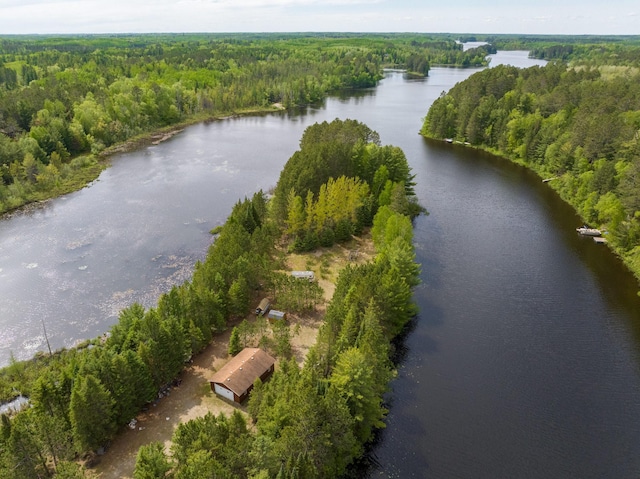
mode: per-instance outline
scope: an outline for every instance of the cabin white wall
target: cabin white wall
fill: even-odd
[[[234,400],[234,396],[233,392],[227,389],[216,383],[214,385],[214,391],[219,395],[233,402]]]

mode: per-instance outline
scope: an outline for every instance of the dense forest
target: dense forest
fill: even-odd
[[[307,250],[350,240],[352,234],[370,229],[377,255],[374,261],[345,267],[340,276],[316,344],[309,352],[302,370],[290,357],[288,330],[255,331],[244,320],[236,329],[235,337],[262,334],[258,343],[281,361],[271,381],[256,385],[249,402],[249,418],[238,412],[229,417],[211,415],[181,425],[174,436],[172,454],[166,458],[159,443],[146,446],[139,451],[135,478],[257,477],[336,477],[348,469],[386,417],[382,397],[393,374],[391,341],[415,314],[411,291],[418,281],[419,267],[414,260],[411,217],[421,211],[413,194],[411,173],[401,149],[379,145],[378,134],[359,122],[337,120],[308,127],[301,140],[299,149],[284,167],[272,200],[261,192],[236,204],[224,225],[215,231],[216,239],[203,262],[196,265],[192,279],[161,296],[156,308],[145,309],[137,303],[123,310],[109,333],[77,348],[42,355],[25,362],[14,361],[0,373],[0,395],[7,399],[19,392],[29,397],[30,406],[13,416],[3,415],[0,430],[0,477],[23,478],[51,477],[82,478],[84,473],[77,461],[102,447],[181,372],[185,364],[233,320],[245,317],[257,290],[294,312],[313,309],[321,299],[317,284],[283,279],[283,252],[302,248]],[[306,181],[294,182],[301,164],[315,172]],[[347,210],[333,207],[335,198],[350,197]],[[308,198],[306,208],[299,212],[300,197]]]
[[[55,196],[80,187],[97,176],[104,166],[97,155],[109,152],[109,148],[143,134],[172,127],[177,124],[252,110],[272,109],[275,103],[287,108],[321,101],[330,92],[342,89],[373,87],[381,79],[383,67],[405,68],[413,74],[427,75],[431,64],[477,66],[486,64],[486,49],[464,51],[452,38],[421,35],[314,35],[292,34],[248,35],[176,35],[50,36],[0,36],[0,214],[29,202]]]
[[[580,45],[570,46],[571,65],[557,59],[543,67],[533,67],[522,70],[508,66],[499,66],[475,74],[436,100],[427,113],[422,130],[423,135],[435,138],[452,138],[462,143],[466,142],[522,164],[535,171],[569,203],[575,207],[586,223],[604,230],[610,246],[620,255],[636,276],[640,278],[640,93],[640,47],[631,43],[601,45],[597,51]],[[544,46],[545,57],[564,58],[564,45]]]
[[[269,382],[255,384],[246,416],[238,412],[229,417],[209,415],[178,427],[169,457],[158,443],[140,448],[135,473],[137,479],[216,477],[267,478],[336,477],[348,471],[387,414],[381,398],[393,374],[391,342],[415,313],[410,290],[417,284],[419,268],[414,261],[411,218],[421,211],[413,192],[413,177],[401,149],[380,143],[377,133],[357,121],[338,120],[309,127],[281,174],[272,199],[261,192],[237,202],[203,262],[196,265],[192,279],[162,295],[154,309],[135,304],[123,310],[109,333],[74,348],[11,364],[0,371],[0,398],[5,401],[23,393],[31,405],[15,415],[0,416],[0,478],[84,478],[78,459],[91,457],[179,374],[191,357],[203,350],[213,337],[247,314],[255,292],[268,292],[292,312],[314,308],[321,299],[316,284],[292,281],[284,274],[283,250],[308,251],[346,241],[368,229],[378,254],[372,262],[343,269],[318,338],[301,369],[291,358],[287,330],[256,331],[243,321],[232,337],[261,334],[260,345],[279,359],[279,368]],[[138,136],[213,117],[319,102],[333,90],[376,86],[384,67],[399,67],[424,76],[435,63],[464,66],[482,65],[491,46],[465,52],[449,35],[242,35],[55,36],[0,37],[0,212],[76,188],[98,174],[110,149]],[[607,229],[610,243],[640,277],[640,82],[635,43],[613,41],[594,51],[589,37],[567,46],[552,39],[500,37],[493,44],[532,47],[538,57],[557,59],[546,67],[523,70],[503,66],[480,72],[440,97],[426,115],[422,134],[436,138],[453,138],[510,158],[539,172],[589,223]]]

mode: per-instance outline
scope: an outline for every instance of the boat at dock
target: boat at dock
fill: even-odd
[[[599,230],[594,228],[590,228],[585,225],[585,226],[580,227],[576,228],[576,231],[580,234],[586,236],[601,236],[602,232]]]

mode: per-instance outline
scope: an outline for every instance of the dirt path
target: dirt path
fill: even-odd
[[[165,451],[169,452],[173,433],[179,424],[205,415],[209,412],[216,414],[223,412],[228,416],[236,409],[245,412],[245,405],[235,406],[218,398],[210,389],[209,378],[230,359],[227,352],[231,327],[226,332],[215,337],[212,343],[199,355],[194,359],[193,363],[180,374],[181,385],[171,388],[168,395],[157,401],[146,411],[136,417],[137,422],[134,429],[126,428],[119,433],[105,453],[97,459],[95,466],[89,470],[88,476],[97,479],[132,479],[137,453],[141,446],[158,441],[164,443]],[[294,357],[301,366],[309,349],[315,342],[323,314],[323,308],[310,315],[291,317],[292,337],[291,341]]]
[[[234,406],[220,399],[212,393],[208,379],[230,359],[227,352],[231,326],[226,332],[215,337],[212,342],[180,375],[181,384],[171,389],[169,395],[157,401],[145,412],[138,415],[135,429],[125,428],[115,439],[104,455],[99,457],[95,466],[89,470],[88,476],[98,479],[132,479],[138,449],[143,445],[159,441],[165,445],[165,451],[169,452],[172,435],[178,424],[205,415],[209,412],[231,414],[235,408],[245,412],[245,406]],[[354,238],[348,247],[337,245],[328,250],[322,249],[302,255],[292,254],[286,259],[290,270],[314,270],[319,285],[323,288],[325,301],[329,301],[335,289],[335,283],[339,270],[349,262],[362,263],[372,258],[374,248],[369,238]],[[315,344],[318,331],[323,319],[325,309],[324,305],[309,314],[289,316],[292,333],[291,345],[297,362],[302,365],[309,349]]]
[[[216,414],[223,412],[229,416],[233,411],[234,407],[215,396],[211,391],[208,381],[209,377],[228,360],[227,348],[230,330],[217,337],[201,354],[196,357],[191,365],[183,371],[179,377],[182,381],[180,385],[171,389],[169,395],[157,401],[149,409],[138,416],[135,429],[126,428],[115,439],[104,455],[99,458],[96,467],[89,470],[96,479],[111,479],[132,478],[137,452],[140,446],[156,441],[163,442],[167,451],[173,432],[179,423],[203,416],[208,412]]]

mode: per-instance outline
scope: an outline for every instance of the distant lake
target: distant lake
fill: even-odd
[[[477,41],[473,42],[466,42],[462,44],[463,46],[463,51],[467,51],[471,49],[480,47],[481,46],[486,45],[489,43],[482,41]],[[503,53],[505,52],[501,52],[501,54]]]

